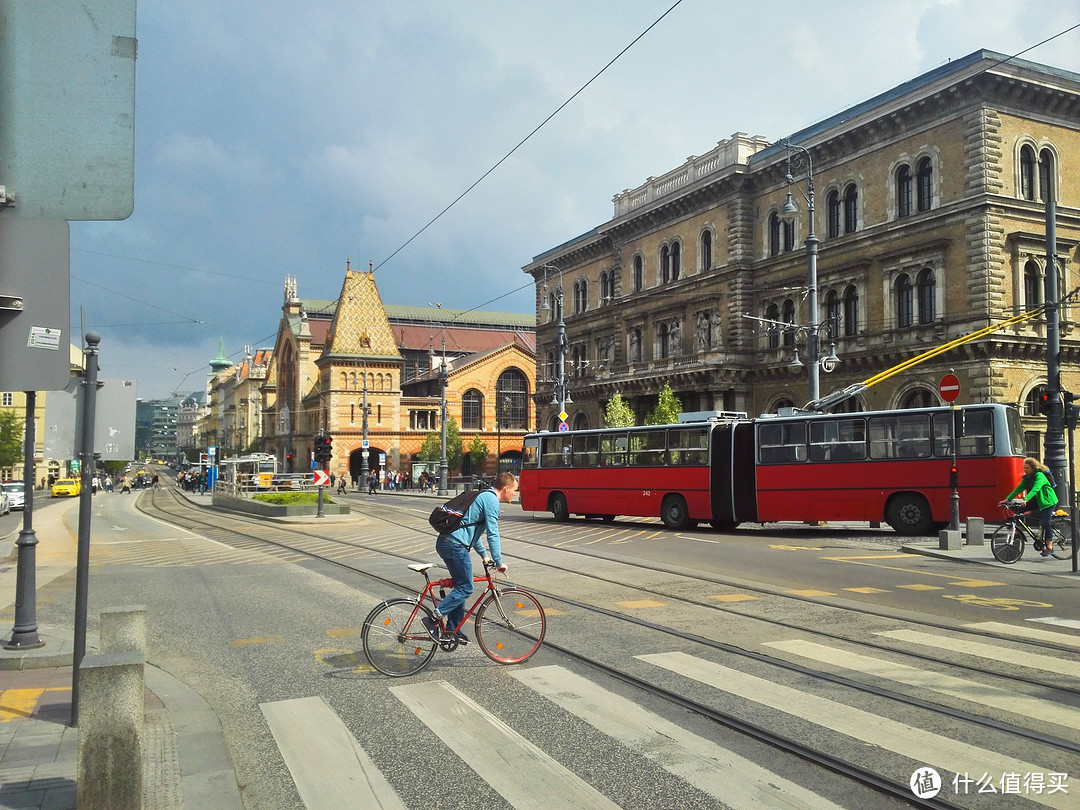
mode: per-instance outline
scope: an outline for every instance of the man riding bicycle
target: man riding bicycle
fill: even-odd
[[[455,586],[445,597],[434,612],[435,620],[425,617],[421,621],[433,640],[440,641],[447,625],[452,629],[458,627],[464,619],[465,602],[474,589],[470,550],[474,548],[483,559],[490,558],[482,537],[486,531],[490,551],[490,557],[498,571],[503,573],[508,569],[502,559],[498,520],[501,503],[511,503],[518,490],[518,479],[513,473],[505,472],[496,477],[494,489],[482,491],[464,514],[461,527],[451,533],[438,536],[436,550],[449,571]],[[469,639],[461,632],[456,632],[458,645],[469,644]]]

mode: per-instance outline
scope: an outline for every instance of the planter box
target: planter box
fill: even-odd
[[[212,498],[212,503],[215,508],[267,517],[316,517],[318,510],[317,504],[291,505],[275,505],[243,498],[237,498],[214,491]],[[324,515],[347,515],[351,513],[348,505],[324,503]]]

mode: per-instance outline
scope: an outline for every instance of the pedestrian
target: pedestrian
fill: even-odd
[[[99,477],[95,474],[92,478],[91,483],[92,495],[96,495],[97,492],[100,487],[100,481]]]
[[[112,478],[110,474],[107,474],[104,480],[105,491],[108,493],[112,493],[114,491],[114,487]]]
[[[457,629],[464,619],[465,603],[474,590],[471,555],[471,550],[475,549],[482,559],[494,566],[502,574],[508,569],[502,558],[498,523],[500,504],[511,503],[518,490],[518,480],[514,474],[507,472],[496,477],[495,488],[481,491],[466,512],[458,529],[437,539],[436,550],[451,574],[455,586],[442,600],[434,612],[434,619],[426,616],[421,620],[430,635],[438,642],[444,633],[455,633],[458,645],[469,644],[469,638]],[[486,532],[489,548],[485,548],[483,536]]]
[[[337,490],[338,494],[346,494],[347,484],[345,475],[343,473],[338,479],[338,486]]]
[[[1059,501],[1047,467],[1034,457],[1024,458],[1023,466],[1025,473],[1017,487],[998,504],[1003,506],[1017,494],[1023,492],[1026,503],[1020,511],[1027,513],[1037,513],[1042,529],[1042,543],[1035,546],[1044,558],[1051,554],[1053,544],[1052,519],[1054,508]]]
[[[377,473],[373,471],[369,476],[368,483],[369,490],[369,494],[373,495],[376,494],[376,490],[378,485],[378,477]]]
[[[334,487],[335,485],[336,477],[334,473],[330,473],[329,477],[329,481],[330,487]]]

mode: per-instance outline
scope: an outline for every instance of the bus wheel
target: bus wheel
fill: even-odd
[[[899,534],[907,536],[916,536],[929,534],[933,528],[934,522],[928,503],[923,496],[916,494],[902,494],[894,497],[889,503],[886,510],[886,520],[893,529]]]
[[[669,495],[662,501],[661,517],[664,524],[669,530],[684,530],[691,525],[685,500],[680,495]]]
[[[615,519],[615,515],[605,515],[600,516],[604,523],[612,523]]]
[[[741,524],[737,521],[715,520],[710,520],[709,523],[715,530],[728,532],[734,530]]]
[[[560,492],[552,493],[551,500],[551,510],[557,522],[566,522],[569,518],[569,512],[567,502],[564,494]]]

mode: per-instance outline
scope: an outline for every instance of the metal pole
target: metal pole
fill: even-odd
[[[959,406],[954,402],[951,407],[950,420],[951,460],[951,469],[957,469],[957,440],[958,436],[957,425],[957,419],[961,412]],[[950,531],[959,531],[960,527],[958,486],[955,482],[950,482],[951,489],[950,498]]]
[[[442,363],[439,376],[441,392],[441,454],[439,476],[439,495],[448,495],[447,427],[447,396],[448,374],[446,362],[445,337],[445,328],[442,339]]]
[[[565,359],[566,345],[567,341],[563,313],[563,291],[561,275],[559,285],[556,291],[556,299],[558,311],[557,338],[557,369],[556,390],[559,408],[558,417],[561,422],[564,418],[566,398]]]
[[[360,478],[360,486],[367,487],[367,480],[369,472],[368,461],[369,448],[368,447],[368,415],[367,392],[367,372],[366,363],[363,363],[363,402],[362,425],[362,440]]]
[[[1060,502],[1064,504],[1071,500],[1068,496],[1070,489],[1066,468],[1063,410],[1060,380],[1060,315],[1056,249],[1056,207],[1051,188],[1044,188],[1046,229],[1046,264],[1044,285],[1045,289],[1047,330],[1047,390],[1050,408],[1047,417],[1047,429],[1044,442],[1045,454],[1044,462],[1053,472],[1057,482],[1057,492]]]
[[[36,439],[35,431],[36,391],[25,392],[26,404],[23,481],[24,495],[23,526],[16,542],[18,551],[15,602],[15,618],[11,638],[3,644],[6,649],[29,649],[41,647],[45,643],[39,637],[36,619],[36,546],[38,542],[32,526],[35,473],[34,463]]]
[[[819,377],[820,365],[819,360],[818,293],[817,264],[819,241],[815,233],[815,209],[812,173],[812,163],[807,152],[808,216],[809,230],[805,243],[807,251],[808,317],[809,332],[807,345],[809,401],[816,401],[819,397]]]
[[[82,426],[81,444],[79,453],[81,466],[80,474],[81,484],[77,551],[75,617],[71,708],[71,726],[78,727],[78,686],[80,665],[85,655],[86,639],[89,551],[92,503],[93,494],[90,485],[93,475],[93,457],[98,365],[98,348],[100,337],[96,332],[86,332],[85,337],[85,371],[81,386],[83,395]]]

